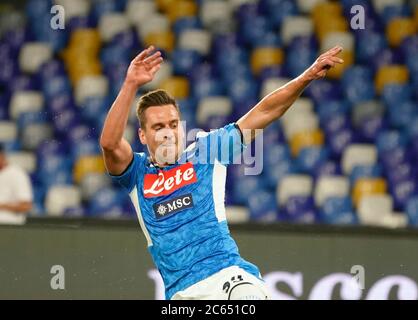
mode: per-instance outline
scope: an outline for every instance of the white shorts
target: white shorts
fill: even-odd
[[[270,295],[264,282],[253,275],[236,266],[232,266],[224,269],[209,277],[173,295],[172,300],[267,300],[271,299]]]

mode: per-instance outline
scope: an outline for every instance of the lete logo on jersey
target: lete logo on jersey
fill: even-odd
[[[144,178],[144,197],[148,198],[166,195],[170,194],[176,190],[180,189],[184,186],[197,182],[196,174],[194,169],[193,164],[188,162],[177,167],[166,171],[161,171],[157,174],[146,174]]]

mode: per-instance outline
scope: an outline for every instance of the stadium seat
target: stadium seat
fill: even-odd
[[[20,68],[23,72],[32,73],[36,73],[40,69],[41,65],[52,58],[53,53],[51,48],[48,44],[32,42],[33,43],[26,43],[22,48],[19,55],[19,64]]]
[[[82,106],[86,99],[90,97],[103,97],[107,95],[108,91],[108,79],[104,76],[87,76],[80,79],[76,86],[74,94],[75,96],[75,100],[78,106]]]
[[[171,23],[175,23],[178,19],[185,17],[192,17],[197,15],[198,11],[198,7],[194,0],[179,0],[171,2],[167,9],[167,14]]]
[[[126,6],[125,13],[125,14],[128,18],[131,25],[136,25],[141,21],[154,14],[157,12],[156,5],[155,1],[151,0],[129,0]]]
[[[264,80],[262,84],[261,83],[260,98],[261,99],[263,98],[275,90],[283,86],[288,82],[290,81],[290,79],[284,78],[269,78],[265,80]],[[290,108],[293,109],[295,108]]]
[[[276,199],[279,206],[282,206],[286,204],[288,200],[291,196],[309,196],[312,194],[313,186],[313,181],[311,176],[307,175],[299,175],[291,174],[284,177],[277,186],[276,193]]]
[[[251,57],[251,65],[253,73],[257,75],[265,68],[275,66],[283,63],[284,55],[282,50],[278,48],[258,47],[253,50]]]
[[[364,144],[353,144],[349,146],[344,152],[342,157],[341,162],[342,169],[345,175],[350,175],[354,166],[359,165],[374,165],[377,161],[377,150],[374,145]]]
[[[211,37],[210,33],[204,30],[196,29],[189,29],[184,31],[179,35],[178,44],[178,48],[185,49],[194,50],[198,52],[202,55],[205,56],[209,54],[211,41]]]
[[[301,223],[306,224],[310,224],[315,223],[317,219],[317,215],[314,207],[314,203],[312,197],[308,196],[290,196],[286,203],[285,203],[281,213],[281,217],[284,221]]]
[[[403,65],[387,65],[389,66],[384,66],[379,69],[376,76],[375,81],[376,90],[378,93],[382,93],[384,86],[388,84],[393,84],[395,83],[400,84],[404,84],[408,81],[409,73],[407,68]]]
[[[231,205],[226,207],[226,216],[228,223],[233,224],[245,223],[249,221],[250,219],[250,214],[248,208],[244,206],[237,206]]]
[[[350,175],[350,184],[354,186],[358,179],[363,178],[377,178],[382,176],[383,172],[382,167],[378,164],[375,164],[371,165],[355,165],[352,169]]]
[[[320,221],[327,224],[342,225],[354,225],[358,223],[358,218],[354,211],[349,197],[328,197],[323,203],[318,213]]]
[[[302,113],[296,117],[287,118],[287,121],[283,121],[283,126],[284,134],[287,140],[291,141],[294,135],[300,132],[313,132],[319,128],[319,120],[315,114],[307,113]]]
[[[403,5],[403,0],[373,0],[372,2],[375,10],[376,10],[378,14],[379,14],[383,13],[384,9],[389,6],[399,6]]]
[[[7,153],[7,158],[8,162],[14,165],[16,165],[25,170],[27,173],[32,174],[35,172],[37,165],[35,153],[29,152],[19,151],[21,152],[15,152]]]
[[[398,47],[404,39],[417,33],[417,27],[413,19],[409,18],[396,18],[391,20],[387,26],[386,33],[390,45],[394,47]]]
[[[60,5],[64,7],[65,9],[65,17],[67,21],[70,21],[72,18],[77,17],[84,17],[88,16],[89,13],[91,8],[91,4],[89,1],[81,0],[54,0],[55,5]]]
[[[295,102],[292,106],[292,107],[288,109],[284,115],[280,118],[280,122],[284,125],[289,125],[297,122],[300,116],[305,115],[306,115],[314,117],[316,116],[314,112],[314,105],[311,99],[303,97],[302,97],[295,101]],[[272,81],[271,84],[277,85],[281,85],[281,83]],[[278,88],[277,86],[276,89]]]
[[[329,156],[329,152],[328,148],[324,147],[308,147],[302,149],[299,154],[296,160],[297,168],[303,173],[308,173],[312,175],[316,172],[317,168],[326,162]]]
[[[354,127],[360,127],[361,123],[362,123],[367,119],[375,117],[380,117],[384,115],[384,107],[382,103],[378,100],[370,100],[370,101],[359,103],[354,106],[352,110],[352,120]]]
[[[51,139],[53,136],[53,128],[51,125],[44,123],[34,123],[36,124],[31,124],[24,128],[21,133],[21,137],[22,147],[26,150],[34,151],[42,142]]]
[[[381,226],[385,225],[384,220],[386,216],[390,216],[393,210],[393,202],[392,197],[386,194],[381,194],[377,195],[368,195],[367,197],[363,197],[359,204],[357,212],[361,223],[365,225],[370,225]]]
[[[281,37],[285,45],[289,45],[295,37],[306,36],[310,36],[313,32],[313,25],[312,20],[304,16],[287,16],[284,20],[281,29]]]
[[[212,29],[215,25],[226,21],[230,21],[232,18],[233,7],[232,9],[231,1],[225,2],[226,1],[214,0],[216,1],[210,0],[212,1],[205,1],[201,4],[199,16],[202,23],[206,28]]]
[[[39,112],[43,110],[44,106],[44,98],[41,92],[37,91],[18,91],[13,94],[10,101],[9,110],[11,119],[16,120],[18,119],[20,114],[26,112]]]
[[[127,196],[125,192],[121,190],[110,187],[99,190],[91,200],[89,204],[87,215],[92,217],[115,218],[120,218],[123,214],[123,204]]]
[[[105,168],[103,160],[101,155],[96,155],[98,156],[84,156],[78,159],[74,166],[74,181],[77,183],[81,183],[81,182],[86,175],[90,173],[95,173],[104,174],[105,172]]]
[[[171,77],[164,80],[160,83],[160,87],[168,92],[175,98],[180,99],[184,99],[188,97],[190,91],[188,79],[184,77],[174,76],[176,77]]]
[[[414,196],[416,197],[411,198],[408,202],[405,210],[408,218],[408,224],[415,227],[418,226],[418,196]]]
[[[248,207],[250,212],[250,216],[251,220],[255,221],[272,222],[276,221],[277,217],[277,210],[278,210],[275,199],[274,193],[266,190],[258,190],[249,195],[248,202]]]
[[[342,176],[324,176],[320,177],[316,183],[314,194],[315,204],[317,207],[321,207],[328,198],[333,197],[345,197],[349,195],[350,187],[350,182],[346,177]]]
[[[161,34],[168,33],[170,29],[170,23],[167,17],[162,14],[157,13],[153,14],[150,14],[146,19],[138,20],[136,25],[137,35],[138,33],[138,38],[143,40],[146,39],[149,34],[154,33]]]
[[[324,136],[323,132],[319,129],[316,129],[318,130],[299,132],[295,133],[292,137],[290,142],[292,155],[297,156],[302,149],[306,147],[317,146],[322,146],[324,143]]]
[[[197,123],[201,125],[206,123],[209,117],[215,115],[221,115],[228,116],[232,111],[232,104],[230,99],[227,97],[218,96],[220,97],[209,97],[201,99],[198,105],[196,119],[197,119]]]
[[[153,45],[158,49],[160,49],[166,52],[170,53],[173,51],[175,44],[175,39],[174,34],[170,31],[152,31],[154,32],[149,32],[145,37],[145,38],[144,42],[147,47]]]
[[[100,189],[107,188],[111,186],[111,182],[110,178],[106,174],[94,172],[88,172],[82,179],[80,183],[80,187],[82,195],[82,200],[86,201],[90,200]]]
[[[11,142],[16,140],[18,136],[18,129],[16,123],[13,121],[0,121],[0,142],[3,143]]]
[[[297,0],[297,4],[299,9],[302,13],[311,13],[317,5],[323,3],[327,2],[327,0]]]
[[[352,197],[354,205],[358,206],[362,199],[371,195],[384,194],[387,192],[387,185],[386,181],[382,178],[361,178],[356,181],[353,187],[352,193]]]
[[[74,186],[69,185],[63,186],[55,186],[49,189],[46,196],[45,203],[45,208],[49,216],[62,216],[65,210],[72,207],[76,207],[80,206],[81,202],[81,194],[80,189]]]
[[[391,130],[389,131],[385,131],[379,134],[377,138],[376,144],[378,149],[379,154],[382,153],[390,151],[398,147],[405,147],[407,144],[407,139],[406,135],[405,135],[400,132],[396,130]]]
[[[98,28],[102,39],[104,42],[108,42],[113,39],[115,35],[122,32],[127,31],[130,27],[127,17],[121,13],[110,13],[102,16],[100,19]]]

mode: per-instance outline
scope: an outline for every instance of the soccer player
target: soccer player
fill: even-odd
[[[225,192],[226,166],[232,162],[255,137],[255,129],[263,129],[284,114],[311,81],[324,77],[329,69],[344,62],[337,55],[343,50],[338,45],[323,54],[301,75],[265,97],[242,117],[235,122],[208,133],[197,134],[195,141],[186,148],[183,142],[184,130],[180,122],[180,111],[176,101],[164,90],[152,91],[142,96],[137,107],[137,114],[140,124],[138,133],[141,143],[147,146],[149,157],[144,153],[134,153],[130,145],[123,137],[131,107],[139,87],[153,80],[163,61],[160,53],[151,46],[133,59],[128,69],[124,83],[106,118],[100,141],[108,173],[128,191],[134,206],[152,258],[161,275],[164,282],[167,299],[212,299],[225,300],[270,299],[268,291],[257,267],[241,257],[235,241],[231,237],[226,221],[224,200]]]

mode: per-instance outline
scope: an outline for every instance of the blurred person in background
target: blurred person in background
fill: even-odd
[[[26,221],[26,215],[32,208],[32,203],[33,197],[31,181],[27,173],[20,167],[8,163],[4,147],[0,143],[0,224],[23,225]]]

